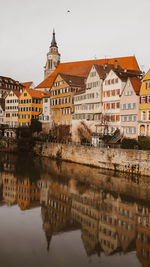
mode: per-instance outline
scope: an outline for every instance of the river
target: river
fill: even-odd
[[[94,266],[111,267],[142,266],[146,267],[150,266],[150,178],[145,178],[129,177],[124,174],[119,175],[115,173],[103,170],[66,162],[54,161],[47,158],[34,158],[24,155],[14,155],[0,153],[0,267],[30,267],[34,266],[39,267],[59,267]]]

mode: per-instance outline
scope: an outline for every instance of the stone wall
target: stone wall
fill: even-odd
[[[116,172],[119,171],[126,173],[133,174],[145,175],[150,176],[150,151],[132,150],[119,149],[105,148],[99,148],[84,146],[78,146],[70,144],[45,143],[37,143],[35,147],[35,153],[42,156],[53,158],[60,158],[63,160],[74,162],[91,166],[96,167],[112,170]]]

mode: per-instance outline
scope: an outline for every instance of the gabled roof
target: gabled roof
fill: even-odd
[[[25,88],[26,89],[30,89],[30,85],[31,86],[33,82],[31,81],[29,82],[25,82],[21,83]]]
[[[150,68],[145,75],[143,79],[143,81],[150,80]]]
[[[123,81],[126,82],[129,77],[135,77],[142,78],[142,72],[139,70],[122,69],[120,69],[120,68],[118,69],[114,69],[113,68],[114,74],[115,72],[118,77],[119,78]]]
[[[42,98],[47,96],[48,98],[50,95],[50,93],[48,92],[39,91],[34,89],[25,89],[29,94],[32,98],[37,98],[42,99]]]
[[[86,77],[82,77],[70,75],[59,73],[57,74],[60,75],[63,79],[64,80],[71,86],[73,86],[77,87],[77,86],[81,87],[85,87],[85,82],[84,84],[85,78]]]
[[[136,94],[139,94],[140,92],[141,85],[142,83],[140,79],[135,77],[134,78],[130,78],[131,83],[134,90]]]
[[[20,95],[20,91],[18,90],[11,90],[10,93],[12,91],[18,98]]]
[[[137,62],[135,57],[133,56],[129,56],[131,57],[122,57],[118,58],[102,59],[93,60],[81,61],[65,63],[60,63],[57,67],[55,71],[37,86],[36,88],[50,88],[52,85],[58,73],[60,73],[77,76],[86,77],[87,77],[92,65],[94,64],[99,65],[110,64],[114,64],[117,59],[119,65],[124,69],[127,69],[140,70]]]

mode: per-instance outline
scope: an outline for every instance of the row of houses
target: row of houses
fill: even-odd
[[[60,56],[55,38],[55,32],[53,32],[53,36],[49,52],[47,54],[47,60],[44,71],[45,78],[39,85],[35,87],[32,82],[20,83],[6,77],[0,77],[0,123],[5,124],[12,128],[15,127],[29,127],[31,123],[31,119],[35,118],[39,119],[49,130],[53,124],[60,125],[70,125],[72,133],[72,139],[78,142],[78,137],[77,130],[83,121],[93,134],[108,134],[113,135],[118,129],[121,136],[138,139],[138,136],[150,136],[150,129],[149,125],[150,119],[150,71],[146,75],[140,70],[135,56],[116,58],[72,62],[66,63],[60,63]]]

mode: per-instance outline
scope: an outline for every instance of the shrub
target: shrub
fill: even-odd
[[[138,143],[136,139],[124,138],[123,139],[121,144],[121,148],[126,149],[138,149]]]
[[[139,146],[139,149],[144,150],[150,150],[150,138],[145,138],[147,137],[143,138],[140,138],[138,142]]]
[[[42,130],[42,126],[41,122],[36,119],[31,119],[31,124],[30,128],[33,133],[36,132],[41,132]]]

